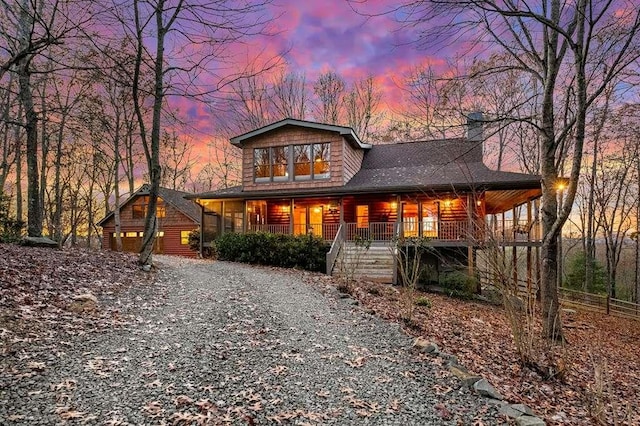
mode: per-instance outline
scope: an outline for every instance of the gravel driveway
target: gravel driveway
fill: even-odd
[[[79,335],[41,347],[33,347],[28,361],[40,371],[36,375],[2,374],[0,397],[0,424],[59,424],[65,420],[75,424],[145,425],[174,424],[369,424],[382,425],[499,424],[496,408],[462,386],[434,359],[411,352],[411,339],[402,333],[398,326],[371,315],[349,298],[343,298],[330,286],[304,283],[302,273],[228,263],[159,257],[159,281],[116,296],[100,298],[103,309],[117,309],[128,320],[118,327]],[[24,366],[15,365],[14,373]]]

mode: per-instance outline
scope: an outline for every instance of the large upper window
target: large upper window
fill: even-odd
[[[321,144],[313,144],[313,175],[315,179],[329,178],[330,163],[329,152],[330,143],[325,143]]]
[[[272,160],[272,175],[274,181],[288,180],[289,176],[288,165],[289,150],[287,146],[277,147],[271,148]]]
[[[148,210],[149,196],[140,196],[135,202],[132,207],[132,219],[144,219],[146,216]],[[166,215],[166,210],[162,198],[157,198],[156,218],[164,218]]]
[[[254,178],[256,182],[283,181],[297,180],[326,179],[330,177],[330,144],[325,142],[320,144],[312,144],[281,146],[266,148],[257,148],[253,150],[254,158]]]
[[[294,145],[294,177],[296,180],[307,179],[311,179],[311,161],[310,163],[311,156],[310,152],[311,148],[311,145]]]
[[[254,175],[256,181],[269,181],[271,176],[270,163],[270,148],[259,148],[254,150]]]

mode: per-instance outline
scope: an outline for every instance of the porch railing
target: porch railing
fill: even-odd
[[[472,241],[479,243],[493,241],[506,243],[529,242],[539,242],[541,238],[541,229],[538,221],[528,222],[524,220],[493,220],[488,218],[486,222],[470,222],[469,220],[430,222],[420,222],[416,221],[394,222],[344,223],[343,238],[346,242],[361,239],[369,239],[373,241],[389,241],[397,237],[424,237],[443,242]],[[282,225],[261,224],[248,226],[247,232],[267,232],[279,234],[291,234],[298,235],[311,234],[321,237],[326,241],[333,241],[338,233],[341,225],[337,223],[325,223],[323,224],[300,224],[292,227],[288,224]]]
[[[331,275],[336,261],[340,251],[344,242],[345,229],[343,225],[339,225],[333,240],[329,251],[326,255],[326,274]]]
[[[266,232],[276,234],[290,234],[290,228],[289,224],[284,225],[278,224],[275,225],[271,224],[252,224],[248,226],[247,232]]]

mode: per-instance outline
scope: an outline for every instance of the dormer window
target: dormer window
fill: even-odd
[[[314,179],[318,179],[329,178],[330,172],[330,162],[329,151],[330,143],[324,143],[320,144],[313,144],[313,175]]]
[[[296,145],[293,147],[294,155],[294,180],[306,180],[311,179],[311,152],[311,145]]]
[[[277,147],[271,148],[272,158],[272,176],[274,181],[285,181],[289,179],[289,173],[288,168],[289,160],[289,150],[287,146]]]
[[[254,159],[254,182],[272,182],[298,180],[328,179],[330,175],[330,143],[298,145],[280,146],[268,148],[257,148],[253,149]]]

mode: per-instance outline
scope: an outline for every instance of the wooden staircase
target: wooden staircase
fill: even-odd
[[[394,272],[394,258],[388,243],[372,243],[368,249],[364,247],[358,246],[352,242],[344,242],[337,257],[332,275],[337,276],[346,276],[350,275],[355,279],[362,279],[389,283],[393,282]]]

